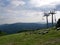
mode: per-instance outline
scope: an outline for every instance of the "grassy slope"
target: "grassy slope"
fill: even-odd
[[[49,33],[42,35],[43,34],[39,34],[37,33],[41,31],[40,30],[36,31],[31,34],[29,33],[31,32],[24,32],[16,34],[9,35],[3,36],[0,37],[0,45],[60,45],[60,31],[54,30],[55,29],[50,29]],[[36,33],[38,34],[33,34]],[[44,31],[43,29],[42,31]]]

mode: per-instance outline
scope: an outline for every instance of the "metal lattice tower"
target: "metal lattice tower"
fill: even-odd
[[[55,13],[56,15],[55,10],[53,10],[48,13],[52,15],[52,28],[53,26],[53,16]]]
[[[44,16],[46,17],[47,25],[47,29],[48,27],[48,19],[49,13],[44,13]]]

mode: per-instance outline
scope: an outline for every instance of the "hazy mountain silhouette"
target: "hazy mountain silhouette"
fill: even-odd
[[[11,33],[15,33],[19,31],[30,30],[35,30],[43,28],[46,28],[46,24],[36,23],[16,23],[12,24],[8,24],[0,25],[0,30],[4,32]],[[49,27],[51,27],[51,23],[49,23]]]

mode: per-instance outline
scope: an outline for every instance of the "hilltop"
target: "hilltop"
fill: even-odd
[[[14,34],[2,36],[0,36],[0,45],[60,45],[60,31],[55,30],[57,29],[52,29],[50,28],[49,30],[45,29],[34,31],[21,32],[21,33]],[[45,32],[46,32],[47,30],[47,33],[42,33]]]

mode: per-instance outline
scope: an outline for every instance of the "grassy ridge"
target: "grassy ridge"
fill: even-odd
[[[51,30],[47,33],[43,35],[44,34],[37,34],[40,32],[44,32],[45,30],[32,31],[32,33],[30,32],[24,32],[16,34],[9,35],[3,36],[0,37],[0,45],[60,45],[60,31],[58,31],[54,29],[49,29]]]

